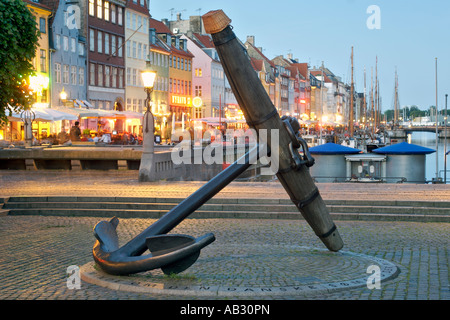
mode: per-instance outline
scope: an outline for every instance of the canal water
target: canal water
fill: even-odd
[[[444,143],[445,139],[441,138],[438,138],[438,148],[437,152],[430,154],[426,155],[426,168],[425,173],[427,181],[431,181],[434,178],[436,178],[436,155],[438,159],[438,177],[442,178],[442,181],[444,181]],[[436,150],[436,134],[429,132],[413,132],[408,138],[407,142],[421,146]],[[447,184],[450,184],[450,155],[447,155]],[[450,151],[450,138],[447,138],[447,152]]]

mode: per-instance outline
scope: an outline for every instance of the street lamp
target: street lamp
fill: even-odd
[[[147,94],[147,98],[145,102],[147,107],[144,115],[143,142],[143,151],[139,171],[139,181],[143,182],[146,181],[155,181],[154,158],[154,117],[151,108],[151,92],[152,94],[157,72],[152,70],[150,65],[150,61],[147,59],[146,68],[141,74],[144,87]]]
[[[67,93],[65,91],[63,86],[62,92],[61,90],[60,95],[60,99],[64,102],[67,98]]]

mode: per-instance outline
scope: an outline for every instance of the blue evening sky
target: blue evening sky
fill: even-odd
[[[255,35],[256,46],[264,48],[263,52],[269,59],[290,53],[301,62],[308,62],[312,66],[320,66],[323,60],[325,66],[346,82],[350,84],[351,68],[351,47],[354,46],[354,80],[357,92],[364,92],[364,68],[366,68],[366,89],[370,89],[371,68],[375,78],[375,62],[378,55],[378,73],[383,110],[393,109],[394,80],[396,67],[399,80],[399,94],[401,106],[417,105],[423,110],[435,104],[435,58],[437,58],[438,74],[438,106],[439,110],[445,107],[445,94],[450,92],[450,0],[323,0],[319,1],[287,0],[151,0],[150,10],[153,18],[160,20],[164,18],[176,20],[176,12],[182,12],[182,20],[194,15],[202,15],[211,10],[222,9],[232,21],[233,30],[244,43],[248,35]],[[369,29],[366,23],[372,14],[366,12],[369,5],[377,5],[380,9],[380,29]]]

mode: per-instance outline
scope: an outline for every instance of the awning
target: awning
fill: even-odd
[[[72,114],[48,108],[31,108],[30,111],[34,112],[33,121],[47,122],[65,120],[75,120],[78,118]],[[22,112],[13,112],[8,118],[9,121],[22,121]]]

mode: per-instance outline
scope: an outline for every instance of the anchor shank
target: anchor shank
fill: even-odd
[[[259,130],[279,130],[279,148],[275,149],[272,145],[271,140],[267,139],[267,143],[274,155],[278,151],[279,168],[277,177],[307,222],[329,250],[338,252],[343,246],[343,242],[332,220],[327,208],[316,187],[310,175],[307,167],[303,165],[293,167],[292,162],[294,154],[290,150],[292,139],[284,125],[276,109],[256,73],[247,54],[246,50],[238,40],[230,25],[231,21],[222,10],[214,10],[202,16],[206,32],[210,33],[229,83],[249,126],[254,128],[259,134]]]

